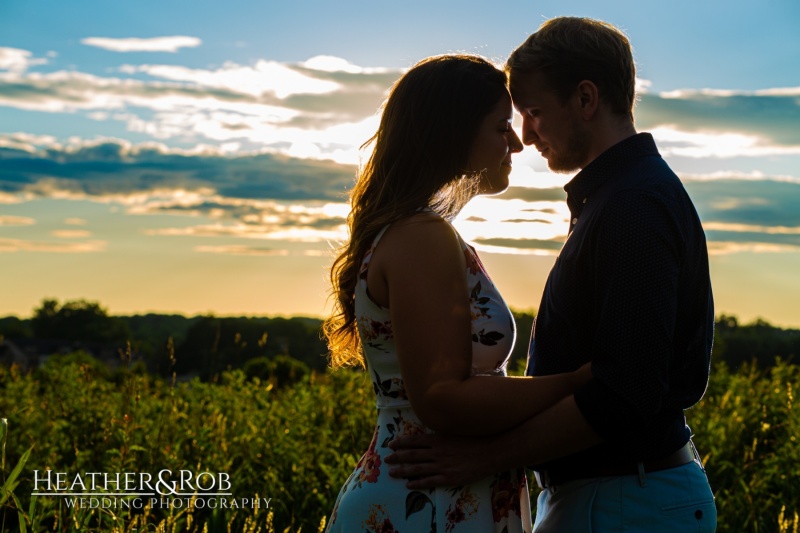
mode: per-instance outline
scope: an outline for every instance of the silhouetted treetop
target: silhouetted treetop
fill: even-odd
[[[65,302],[62,306],[56,299],[44,299],[40,307],[35,310],[31,323],[34,337],[40,339],[58,339],[68,341],[108,343],[124,343],[131,337],[126,323],[119,318],[108,315],[107,311],[96,302],[91,302],[83,299]]]

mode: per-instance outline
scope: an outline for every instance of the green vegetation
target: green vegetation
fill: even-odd
[[[371,439],[375,413],[371,387],[366,375],[358,371],[320,372],[319,322],[312,319],[229,319],[150,316],[118,318],[130,334],[132,348],[123,349],[119,365],[111,367],[82,351],[53,356],[36,369],[25,370],[16,365],[0,365],[0,444],[3,452],[0,500],[0,531],[82,531],[87,532],[180,531],[317,532],[332,508],[337,493]],[[800,463],[800,411],[796,397],[800,388],[800,368],[790,358],[800,352],[798,331],[777,329],[763,322],[740,326],[732,316],[719,318],[712,377],[705,399],[686,413],[717,499],[720,532],[794,532],[800,531],[800,484],[797,476]],[[49,469],[68,473],[125,472],[157,473],[161,470],[228,473],[234,498],[270,498],[269,507],[228,509],[188,508],[69,508],[64,497],[32,496],[35,475]],[[11,317],[0,320],[0,339],[25,338],[44,326]],[[79,305],[51,306],[50,318],[91,308],[99,323],[108,318],[100,307],[86,302]],[[532,315],[518,313],[521,340],[526,337]],[[160,362],[143,357],[136,344],[162,354]],[[182,380],[177,379],[182,357],[190,362]],[[525,350],[517,348],[517,369]]]
[[[2,507],[5,531],[16,531],[21,519],[30,531],[132,531],[132,525],[145,521],[179,531],[227,531],[296,531],[315,532],[331,509],[338,490],[369,443],[375,414],[369,385],[363,372],[341,371],[328,375],[309,373],[282,388],[273,376],[264,381],[237,370],[222,373],[216,383],[195,380],[176,384],[147,375],[122,371],[104,378],[93,366],[67,358],[50,362],[38,372],[25,374],[14,368],[0,368],[0,413],[9,420],[4,473],[10,479],[10,470],[30,453]],[[780,361],[767,371],[750,364],[735,372],[717,364],[706,398],[687,413],[717,497],[719,531],[754,532],[796,531],[800,509],[800,486],[796,479],[800,455],[800,413],[795,397],[800,381],[800,367]],[[66,508],[63,498],[31,498],[34,471],[48,468],[70,472],[157,472],[162,469],[229,472],[235,497],[271,497],[270,509],[172,511],[149,509],[137,511]]]
[[[796,533],[800,528],[800,484],[797,479],[800,462],[800,405],[795,397],[800,389],[800,366],[785,363],[778,358],[769,369],[760,370],[755,363],[745,365],[733,373],[723,364],[715,366],[709,388],[702,401],[687,413],[687,419],[697,437],[696,441],[706,463],[709,479],[715,494],[719,516],[719,531],[754,532],[786,531]]]
[[[159,524],[171,531],[223,531],[294,531],[317,532],[343,481],[367,445],[374,425],[371,391],[364,373],[343,371],[330,375],[306,373],[295,383],[282,386],[277,378],[249,379],[239,370],[222,373],[216,382],[203,382],[198,379],[176,384],[148,375],[119,371],[108,379],[98,374],[93,366],[69,360],[51,360],[39,372],[24,374],[17,369],[0,367],[0,412],[8,421],[6,472],[33,446],[21,472],[15,479],[14,498],[5,502],[2,511],[6,531],[18,531],[22,519],[28,531],[131,531],[131,524]],[[149,472],[156,480],[159,470],[229,473],[234,498],[271,498],[269,508],[228,510],[178,509],[170,515],[166,509],[68,509],[65,497],[32,497],[35,469],[41,473],[48,468],[72,473],[103,472]]]

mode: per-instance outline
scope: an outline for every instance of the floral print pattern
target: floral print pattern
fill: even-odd
[[[408,490],[404,481],[389,477],[384,459],[390,452],[389,443],[398,436],[432,432],[419,419],[410,405],[400,370],[389,311],[371,301],[365,289],[369,262],[381,236],[381,232],[366,255],[362,265],[355,297],[357,322],[378,409],[377,423],[370,445],[343,486],[331,515],[327,531],[331,533],[365,532],[370,533],[530,533],[532,528],[527,479],[523,470],[505,471],[468,486],[420,490]],[[472,320],[473,374],[503,374],[515,337],[513,317],[486,272],[473,248],[461,241],[466,263],[468,285],[464,288],[471,300]]]
[[[372,506],[372,508],[368,517],[363,523],[364,531],[371,533],[399,533],[393,526],[391,521],[388,517],[384,506],[376,504]]]
[[[360,488],[363,483],[375,483],[378,479],[380,472],[381,460],[379,455],[376,451],[376,441],[378,433],[377,430],[374,434],[373,439],[368,449],[362,457],[357,466],[356,472],[358,472],[356,484]]]
[[[506,471],[498,475],[492,485],[492,509],[495,522],[499,522],[506,518],[512,513],[519,515],[521,510],[520,507],[520,496],[519,492],[523,485],[519,480],[525,477],[524,470],[521,469],[515,472]]]
[[[400,377],[396,376],[386,380],[382,380],[376,371],[373,371],[374,380],[373,381],[373,386],[376,396],[382,396],[390,398],[399,398],[404,400],[408,400],[408,398],[403,381]]]
[[[479,502],[474,492],[468,487],[461,489],[458,493],[457,499],[448,506],[446,513],[447,521],[445,525],[445,531],[449,533],[455,529],[456,525],[469,519],[478,511]]]
[[[390,340],[393,338],[392,326],[390,321],[379,321],[366,317],[361,317],[359,320],[359,330],[363,339],[368,340],[377,340],[375,339]]]

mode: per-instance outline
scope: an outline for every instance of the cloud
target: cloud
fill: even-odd
[[[717,241],[708,242],[709,255],[723,255],[737,253],[770,253],[797,252],[797,246],[774,244],[768,244],[757,242],[747,242]]]
[[[55,230],[51,232],[52,236],[65,239],[73,239],[86,238],[91,236],[91,232],[84,230]]]
[[[500,196],[504,199],[517,199],[529,202],[542,202],[566,201],[566,194],[562,187],[543,188],[523,187],[510,187]]]
[[[800,195],[800,178],[789,176],[771,176],[760,173],[715,172],[710,174],[681,175],[682,180],[698,211],[707,237],[710,254],[723,254],[755,251],[777,253],[800,250],[800,211],[795,208]],[[558,188],[536,188],[514,187],[506,194],[491,198],[477,198],[468,205],[455,222],[464,237],[485,252],[508,254],[557,254],[566,238],[569,214],[565,209],[562,190]]]
[[[713,254],[731,253],[743,251],[760,252],[797,252],[800,248],[800,234],[795,233],[787,234],[780,234],[743,231],[722,231],[710,230],[705,232],[708,240],[709,252]]]
[[[0,226],[23,226],[32,225],[36,223],[35,219],[28,217],[9,215],[0,215]]]
[[[358,147],[374,133],[378,122],[378,110],[390,87],[402,73],[403,69],[364,68],[334,56],[317,56],[295,64],[262,59],[246,65],[228,62],[217,68],[200,68],[163,64],[123,65],[114,76],[70,71],[27,74],[26,70],[33,60],[29,51],[5,48],[0,56],[0,64],[15,65],[14,70],[0,71],[0,105],[31,111],[84,114],[90,120],[121,122],[131,132],[154,139],[187,143],[210,142],[234,150],[266,149],[305,158],[328,159],[354,164],[359,160]],[[800,87],[774,88],[757,91],[685,90],[659,94],[649,93],[647,80],[637,80],[640,98],[636,110],[638,128],[653,132],[664,155],[694,158],[725,158],[800,155]],[[168,37],[173,41],[113,39],[102,44],[120,48],[162,45],[191,37]]]
[[[171,65],[143,65],[136,67],[129,66],[122,68],[125,73],[146,73],[152,77],[181,82],[190,82],[204,87],[224,89],[257,97],[266,94],[270,94],[281,100],[293,94],[324,94],[334,92],[339,88],[339,84],[334,81],[305,74],[279,62],[259,60],[252,66],[243,66],[232,63],[228,63],[218,70],[203,70]]]
[[[304,160],[271,153],[255,152],[233,155],[208,145],[185,151],[152,143],[136,145],[118,140],[73,141],[63,146],[46,137],[0,135],[0,199],[19,202],[48,198],[93,201],[120,205],[128,215],[175,215],[198,220],[141,231],[150,236],[181,236],[192,238],[244,239],[270,241],[269,247],[282,250],[280,243],[292,242],[319,251],[320,243],[341,241],[345,236],[346,203],[344,194],[354,183],[355,166],[320,160]],[[715,174],[681,176],[706,228],[711,250],[718,253],[749,249],[789,250],[800,246],[800,211],[796,209],[796,199],[800,197],[800,178],[759,173],[715,172]],[[533,188],[515,186],[501,196],[475,198],[460,215],[458,223],[464,237],[488,251],[500,253],[557,253],[569,225],[563,190],[558,187]],[[91,234],[59,229],[54,235],[64,239],[84,239]],[[0,225],[20,224],[24,221],[6,216],[0,220]],[[230,248],[227,253],[245,253],[240,249]],[[24,249],[18,242],[13,249]]]
[[[11,204],[23,202],[23,198],[17,195],[6,193],[0,190],[0,204]]]
[[[515,253],[512,251],[523,252],[547,252],[551,253],[559,251],[563,245],[564,240],[556,239],[552,240],[532,239],[487,238],[480,238],[473,241],[477,244],[494,248],[506,249],[511,253]]]
[[[750,173],[717,172],[706,175],[686,175],[681,178],[694,203],[703,224],[711,254],[721,254],[744,252],[768,252],[775,253],[798,250],[800,246],[800,214],[795,206],[800,195],[800,178],[788,176],[767,176],[758,172]]]
[[[45,135],[38,135],[21,132],[5,133],[0,134],[0,149],[5,148],[16,150],[31,152],[36,150],[38,146],[45,146],[58,144],[55,136]]]
[[[91,241],[68,243],[60,242],[30,241],[0,237],[0,253],[21,252],[73,253],[90,253],[99,252],[105,250],[107,243],[104,241]]]
[[[765,236],[769,234],[766,228],[800,227],[800,212],[797,208],[797,202],[800,197],[800,182],[769,179],[737,179],[737,174],[731,173],[726,177],[721,176],[714,179],[684,179],[684,183],[704,224],[732,224],[766,229],[757,233]]]
[[[788,146],[777,144],[766,138],[756,135],[742,133],[715,131],[692,132],[680,131],[674,126],[661,126],[649,129],[659,144],[661,153],[665,156],[680,156],[692,158],[709,158],[758,157],[788,155],[800,155],[800,144],[793,146]]]
[[[725,231],[736,232],[763,233],[779,235],[800,235],[800,226],[793,227],[779,226],[763,226],[732,223],[719,223],[712,222],[704,224],[704,229],[711,231]]]
[[[637,95],[637,97],[642,94],[649,92],[649,88],[652,86],[652,82],[653,81],[637,77],[635,79],[635,92]]]
[[[0,105],[26,110],[59,113],[73,113],[79,111],[102,110],[121,110],[131,106],[158,110],[176,106],[186,109],[222,109],[229,108],[242,110],[242,106],[259,104],[258,100],[243,92],[204,88],[185,84],[158,81],[146,82],[140,80],[98,76],[79,72],[60,71],[46,74],[36,73],[17,75],[10,73],[0,74]]]
[[[328,72],[343,72],[352,74],[373,73],[378,73],[397,72],[393,69],[381,68],[364,68],[353,64],[342,58],[326,55],[319,55],[311,58],[299,64],[304,68],[317,71]]]
[[[513,224],[522,223],[535,223],[552,224],[552,221],[539,218],[512,218],[510,219],[506,219],[501,222],[506,223]]]
[[[285,205],[273,203],[262,203],[258,205],[242,205],[230,210],[219,207],[211,207],[207,204],[200,206],[187,206],[186,211],[220,220],[215,223],[184,227],[168,227],[145,230],[146,235],[200,237],[217,237],[273,240],[277,241],[310,243],[342,240],[346,237],[345,218],[332,215],[335,211],[341,210],[341,205],[306,206],[298,205]],[[176,213],[174,209],[158,209],[162,212]],[[151,207],[149,212],[155,212]]]
[[[800,121],[800,88],[775,88],[756,91],[685,90],[659,94],[642,94],[636,113],[637,128],[654,132],[664,155],[674,154],[690,157],[759,157],[767,155],[800,154],[800,130],[797,126]]]
[[[569,214],[563,199],[564,192],[560,189],[560,196],[556,190],[516,187],[512,194],[507,193],[493,197],[478,197],[472,200],[458,216],[455,224],[462,236],[481,250],[489,253],[555,255],[566,238]]]
[[[116,52],[167,52],[174,53],[183,48],[191,48],[199,46],[203,43],[199,38],[186,36],[163,36],[165,37],[141,38],[119,38],[89,37],[81,40],[82,44]]]
[[[4,47],[0,47],[0,70],[5,70],[15,74],[21,73],[27,70],[32,66],[45,64],[49,61],[44,58],[33,58],[30,51],[14,48]]]
[[[197,246],[197,252],[249,255],[283,254],[282,242],[319,243],[343,239],[346,213],[345,192],[353,185],[359,146],[375,132],[380,104],[403,69],[368,69],[334,56],[317,56],[295,64],[260,59],[249,64],[226,63],[214,69],[162,64],[125,65],[101,75],[74,71],[30,72],[30,67],[48,62],[23,49],[0,48],[0,106],[45,113],[81,115],[100,128],[107,121],[121,124],[140,138],[156,139],[163,143],[134,144],[114,139],[56,141],[54,137],[24,133],[0,134],[0,205],[53,198],[120,204],[128,215],[169,215],[186,217],[172,227],[142,230],[146,235],[269,241],[264,247],[229,243]],[[703,90],[650,94],[648,80],[637,80],[640,101],[636,110],[637,128],[654,132],[663,155],[696,158],[784,157],[800,155],[800,88],[776,88],[750,92]],[[723,172],[682,177],[696,204],[714,253],[756,250],[782,251],[796,249],[800,216],[793,199],[800,198],[800,179],[788,176]],[[535,151],[525,150],[517,159],[512,182],[518,185],[493,199],[476,199],[464,210],[463,236],[485,250],[501,253],[557,253],[568,227],[561,176],[532,170]],[[82,42],[113,51],[172,51],[202,44],[197,38],[107,39],[92,37]],[[99,247],[99,241],[79,242],[18,241],[7,239],[0,244],[6,250],[74,249]],[[79,229],[62,229],[50,234],[60,239],[83,240],[92,235]],[[21,225],[20,219],[0,216],[0,226]],[[167,147],[166,143],[197,147],[191,151]],[[303,253],[321,253],[318,244],[308,246]]]
[[[215,194],[227,198],[293,201],[343,201],[346,191],[354,181],[355,168],[330,161],[304,160],[271,153],[253,153],[234,156],[226,155],[216,149],[207,147],[194,151],[171,149],[155,144],[134,145],[118,140],[101,140],[90,142],[80,142],[71,146],[54,145],[22,148],[0,147],[0,192],[38,197],[103,198],[119,200],[126,196],[135,201],[137,194],[157,197],[174,190],[186,195],[197,194],[204,196]]]
[[[317,57],[298,65],[260,60],[251,65],[226,64],[216,69],[194,69],[177,65],[126,65],[119,69],[119,76],[102,76],[74,71],[62,71],[47,73],[0,73],[0,105],[24,110],[54,113],[82,113],[93,121],[122,121],[128,130],[158,139],[205,140],[239,146],[246,150],[268,147],[275,151],[355,163],[358,159],[358,147],[373,134],[377,125],[377,111],[389,87],[400,74],[400,70],[360,68],[341,59]]]
[[[257,256],[285,256],[289,255],[288,250],[274,249],[266,247],[259,247],[239,245],[201,245],[193,247],[196,252],[234,255]]]
[[[260,153],[231,156],[210,147],[191,151],[174,149],[152,144],[134,145],[116,140],[102,140],[65,146],[57,145],[0,148],[0,193],[25,201],[49,198],[68,200],[84,200],[122,205],[128,215],[169,214],[215,221],[187,227],[148,230],[147,235],[175,235],[211,237],[235,237],[303,242],[339,241],[345,237],[344,227],[347,210],[344,194],[354,181],[354,168],[329,161],[301,160],[276,154]],[[89,236],[79,230],[60,230],[54,235],[65,239]],[[84,219],[68,219],[65,223],[72,225],[85,225]],[[2,218],[3,223],[22,222],[16,218]]]
[[[781,87],[779,88],[771,88],[748,91],[742,90],[701,89],[683,89],[661,92],[660,97],[670,99],[681,99],[701,97],[721,97],[752,96],[800,96],[800,87]]]
[[[222,225],[224,224],[194,226],[186,228],[162,228],[146,230],[145,234],[150,235],[196,237],[227,237],[309,243],[336,240],[340,240],[345,237],[345,232],[332,230],[324,231],[311,225],[293,224],[288,221],[283,221],[279,224],[249,225],[244,224]]]

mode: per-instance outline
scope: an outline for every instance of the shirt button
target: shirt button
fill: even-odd
[[[573,218],[572,220],[572,224],[577,224],[578,220],[577,216],[576,218]]]

